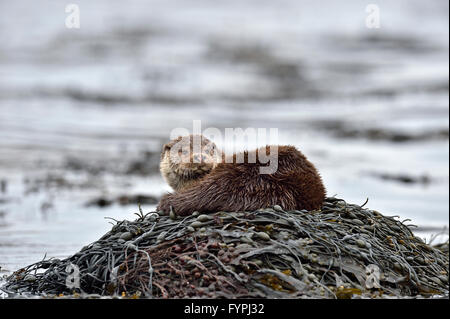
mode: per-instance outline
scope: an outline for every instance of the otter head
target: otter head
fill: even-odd
[[[197,180],[210,172],[217,164],[217,158],[218,158],[216,145],[208,139],[201,135],[188,135],[190,136],[179,137],[164,145],[161,156],[160,169],[162,176],[166,181],[175,191],[179,191],[187,187]]]

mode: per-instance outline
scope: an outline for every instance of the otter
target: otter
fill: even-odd
[[[270,174],[260,174],[260,167],[267,166],[267,160],[263,159],[261,154],[270,154],[270,145],[251,151],[246,151],[228,156],[218,154],[215,144],[201,135],[196,137],[201,139],[201,153],[193,152],[192,143],[195,136],[191,135],[186,137],[179,137],[163,146],[160,165],[162,176],[176,192],[163,195],[156,210],[169,213],[171,209],[178,215],[183,216],[190,215],[195,211],[206,213],[221,211],[252,211],[277,205],[286,210],[311,210],[320,209],[325,198],[326,192],[322,179],[314,165],[298,150],[293,146],[278,146],[278,167],[276,171]],[[176,153],[181,159],[176,160]],[[171,149],[177,145],[177,149]]]
[[[209,173],[217,165],[217,157],[216,146],[212,141],[201,135],[190,135],[183,137],[179,137],[164,145],[161,155],[160,170],[163,179],[171,186],[174,191],[179,191],[198,181],[202,177]],[[194,138],[199,140],[200,150],[194,150]],[[177,146],[177,150],[173,150],[174,146]]]

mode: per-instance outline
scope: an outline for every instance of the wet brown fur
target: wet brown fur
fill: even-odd
[[[176,214],[184,216],[189,215],[196,211],[207,213],[221,211],[251,211],[276,205],[280,205],[284,210],[299,210],[304,209],[309,210],[320,209],[324,200],[326,191],[319,174],[314,166],[302,153],[292,146],[278,146],[278,170],[272,174],[260,174],[260,167],[269,164],[262,164],[259,160],[256,150],[256,163],[248,163],[249,152],[244,151],[244,163],[236,163],[236,154],[233,154],[233,163],[219,162],[211,172],[199,178],[188,186],[174,193],[164,195],[156,209],[169,213],[171,207]],[[266,146],[266,154],[270,154],[269,146]]]

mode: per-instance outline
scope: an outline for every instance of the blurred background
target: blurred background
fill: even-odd
[[[369,197],[368,207],[417,225],[416,234],[429,241],[437,234],[436,242],[448,240],[449,208],[449,61],[448,0],[376,1],[380,15],[380,28],[367,28],[366,1],[260,0],[228,0],[74,1],[80,8],[80,29],[68,29],[66,25],[65,1],[10,1],[0,0],[0,272],[6,273],[47,257],[63,258],[74,253],[110,229],[107,217],[118,219],[134,219],[140,201],[145,212],[152,210],[163,193],[170,190],[159,175],[158,167],[161,145],[167,141],[171,130],[178,127],[192,128],[193,120],[202,120],[202,128],[279,128],[279,143],[296,145],[320,170],[330,197],[334,195],[352,203],[363,204]]]

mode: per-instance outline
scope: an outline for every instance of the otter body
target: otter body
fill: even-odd
[[[226,160],[222,156],[222,162],[203,167],[206,173],[191,180],[182,187],[175,189],[175,193],[168,194],[162,197],[157,209],[169,213],[171,206],[175,213],[182,216],[191,214],[195,211],[207,213],[221,211],[252,211],[263,208],[279,205],[286,210],[313,210],[321,207],[325,197],[325,189],[320,176],[313,164],[299,151],[294,146],[278,146],[278,169],[272,174],[260,174],[260,167],[267,166],[267,161],[261,161],[258,155],[265,151],[267,155],[271,147],[267,146],[251,152],[246,151],[240,154],[244,159],[243,163],[237,162],[237,153]],[[169,184],[176,185],[180,184],[177,178],[182,178],[183,174],[176,173],[173,166],[169,171],[162,172]],[[166,157],[168,151],[166,147],[163,152],[162,158]],[[249,161],[249,158],[256,158],[256,161]]]

